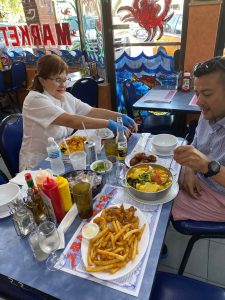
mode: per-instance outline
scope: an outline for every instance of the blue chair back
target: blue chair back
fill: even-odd
[[[29,51],[25,50],[24,49],[25,57],[25,64],[28,65],[36,65],[37,61],[39,57],[34,55],[34,54]]]
[[[86,77],[87,78],[84,77],[75,82],[70,91],[71,94],[77,98],[90,105],[93,107],[98,107],[98,85],[94,79]]]
[[[0,92],[3,93],[5,92],[5,87],[3,78],[3,74],[4,73],[0,72]]]
[[[136,90],[132,82],[128,79],[123,82],[123,91],[124,103],[127,113],[127,115],[131,117],[132,118],[134,118],[133,105],[138,99],[137,100]]]
[[[14,177],[19,171],[19,152],[21,147],[23,135],[23,123],[22,114],[12,114],[3,119],[1,123],[0,124],[0,153],[12,177]]]
[[[223,288],[204,282],[194,279],[187,277],[169,273],[165,272],[157,272],[151,293],[150,300],[225,300],[225,291]]]
[[[11,68],[12,80],[12,90],[16,90],[22,87],[26,87],[26,67],[24,63],[22,62],[16,62],[18,63],[14,63]]]
[[[0,172],[0,185],[5,184],[9,181],[7,177],[3,171],[1,169]]]

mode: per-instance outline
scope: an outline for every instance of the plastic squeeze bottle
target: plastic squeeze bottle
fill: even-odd
[[[71,195],[69,187],[69,184],[66,178],[59,176],[58,177],[54,179],[58,185],[58,186],[60,193],[64,209],[65,212],[68,212],[72,206],[72,202]]]
[[[50,172],[46,171],[48,170],[43,170],[41,169],[37,171],[35,178],[36,183],[38,188],[42,188],[42,184],[45,178],[46,179],[47,177],[51,178],[51,176]]]
[[[63,207],[62,199],[61,198],[59,189],[57,184],[54,179],[48,177],[43,181],[42,188],[43,192],[50,198],[55,214],[57,222],[60,223],[63,218],[64,218],[65,214]]]
[[[48,145],[46,149],[48,154],[48,156],[50,159],[50,163],[53,174],[57,175],[62,174],[65,172],[65,167],[62,159],[60,147],[58,145],[55,141],[53,137],[49,137],[48,140]]]

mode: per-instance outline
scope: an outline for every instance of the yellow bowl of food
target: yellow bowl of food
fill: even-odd
[[[155,201],[166,195],[169,191],[172,185],[173,181],[173,176],[169,169],[165,168],[165,167],[158,164],[143,163],[134,166],[129,169],[126,174],[126,183],[132,194],[136,197],[144,200]]]
[[[68,155],[76,151],[84,151],[84,140],[85,142],[87,138],[84,136],[75,136],[75,135],[66,139],[66,145],[64,141],[63,140],[60,144],[60,148],[63,155]]]

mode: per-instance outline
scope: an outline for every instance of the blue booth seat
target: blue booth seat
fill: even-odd
[[[223,288],[204,282],[187,277],[169,273],[165,272],[158,272],[156,275],[151,295],[150,300],[225,300],[225,292]]]

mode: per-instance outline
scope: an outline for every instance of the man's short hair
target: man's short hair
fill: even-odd
[[[212,73],[217,71],[221,71],[224,78],[225,76],[225,57],[219,56],[218,56],[209,60],[196,64],[193,69],[193,73],[194,77],[200,77],[204,75]]]

